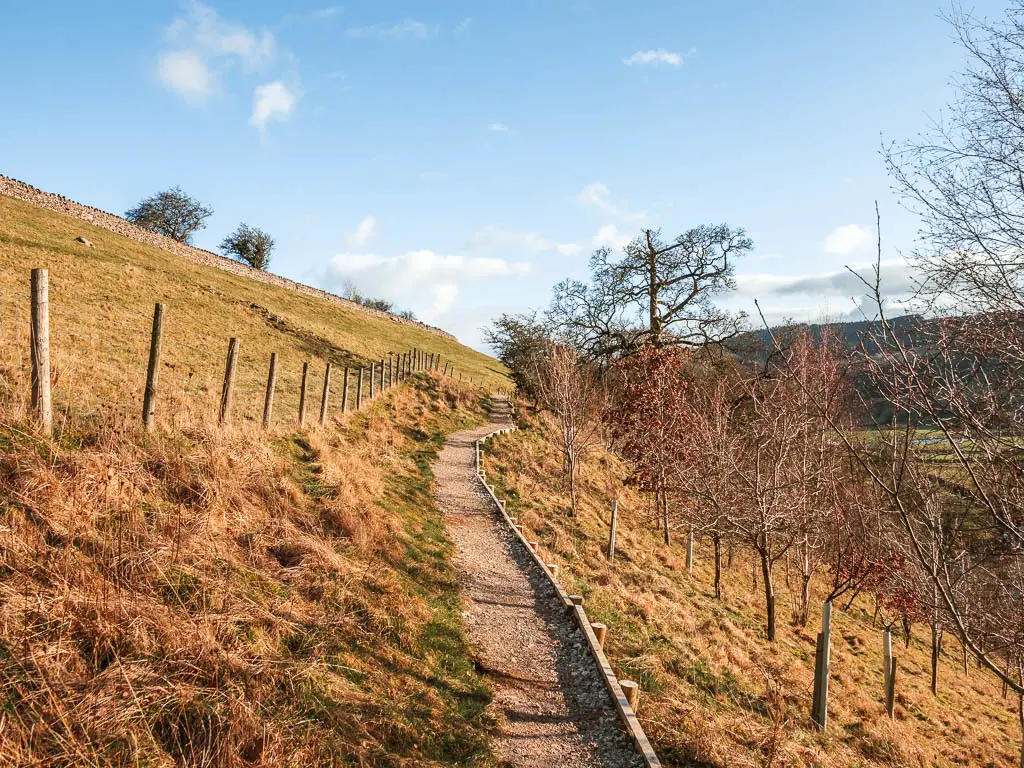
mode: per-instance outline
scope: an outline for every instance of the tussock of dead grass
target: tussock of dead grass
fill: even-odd
[[[460,628],[457,590],[424,462],[440,442],[439,434],[480,418],[478,395],[460,383],[421,374],[414,385],[394,390],[361,413],[335,420],[327,429],[266,435],[246,426],[223,428],[179,412],[179,430],[165,423],[155,434],[70,416],[53,442],[36,439],[17,396],[27,383],[17,367],[0,370],[0,763],[7,765],[252,766],[486,764],[486,690],[473,670]]]
[[[871,605],[866,599],[833,614],[832,672],[829,733],[822,735],[809,724],[816,623],[801,629],[786,624],[783,607],[775,645],[764,640],[763,596],[752,587],[753,562],[739,554],[723,575],[724,600],[714,600],[712,544],[698,540],[694,577],[686,575],[683,533],[666,549],[648,502],[624,482],[628,469],[611,453],[599,452],[583,462],[579,512],[573,519],[550,422],[525,406],[518,411],[521,430],[493,440],[484,456],[488,476],[550,560],[560,564],[560,578],[570,591],[585,595],[588,615],[609,626],[607,652],[618,675],[641,683],[640,718],[667,766],[877,766],[1016,765],[1018,738],[1014,701],[1001,698],[999,684],[973,666],[967,679],[959,666],[959,649],[952,638],[945,643],[938,699],[929,694],[929,651],[925,628],[917,628],[909,649],[895,648],[898,661],[896,721],[886,719],[882,700],[881,631],[871,626]],[[610,567],[605,556],[612,498],[619,497],[620,507],[615,565]],[[777,586],[779,607],[790,605],[782,566]]]

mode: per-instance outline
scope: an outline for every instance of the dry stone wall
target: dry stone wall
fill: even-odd
[[[317,298],[344,305],[362,312],[417,327],[440,336],[455,339],[453,335],[429,325],[363,306],[334,294],[266,272],[254,269],[246,265],[220,255],[184,244],[136,225],[119,216],[75,202],[61,195],[46,192],[20,181],[0,175],[0,194],[49,210],[70,216],[142,243],[157,247],[173,254],[207,266],[211,266],[262,282],[292,290]]]

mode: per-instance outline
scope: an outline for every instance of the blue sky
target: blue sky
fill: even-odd
[[[897,254],[912,248],[916,223],[894,200],[878,153],[882,138],[903,139],[922,131],[953,95],[951,80],[964,64],[938,0],[643,2],[553,0],[317,3],[226,0],[172,2],[40,0],[0,6],[0,172],[119,214],[158,189],[178,184],[217,211],[195,243],[212,250],[241,220],[268,230],[278,242],[271,270],[337,292],[350,279],[366,293],[384,296],[479,347],[479,328],[499,312],[544,306],[555,281],[584,275],[594,246],[618,244],[648,225],[672,236],[694,225],[723,221],[746,228],[755,241],[755,253],[738,267],[740,291],[725,303],[750,312],[757,297],[771,319],[847,315],[857,291],[843,268],[872,260],[875,199],[881,205],[891,293],[907,286]],[[974,11],[998,17],[1004,3],[978,0]]]

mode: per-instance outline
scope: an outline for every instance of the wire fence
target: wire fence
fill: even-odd
[[[115,286],[90,290],[57,279],[51,284],[48,269],[33,269],[30,276],[0,268],[0,385],[6,398],[21,402],[47,436],[51,433],[54,411],[100,417],[119,426],[169,424],[172,428],[199,415],[225,423],[235,421],[271,426],[324,424],[335,415],[359,410],[421,371],[475,382],[437,352],[414,348],[390,351],[373,360],[358,356],[319,337],[286,326],[283,319],[262,311],[272,320],[239,311],[238,317],[204,317],[197,307],[128,301]]]

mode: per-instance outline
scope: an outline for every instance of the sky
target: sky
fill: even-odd
[[[617,248],[648,226],[672,237],[698,224],[723,222],[746,229],[756,247],[736,265],[738,290],[720,303],[753,314],[756,298],[770,321],[857,317],[860,288],[845,267],[862,269],[875,258],[875,200],[880,206],[887,292],[897,300],[910,287],[903,258],[914,246],[917,222],[892,193],[880,154],[883,141],[910,139],[928,126],[954,95],[953,80],[966,63],[937,0],[863,0],[859,2],[707,0],[472,0],[328,3],[270,0],[0,1],[0,173],[118,214],[152,193],[177,185],[215,209],[194,244],[212,251],[241,221],[268,231],[277,240],[270,271],[338,293],[352,283],[364,294],[383,297],[482,349],[481,330],[497,314],[547,306],[552,286],[566,277],[585,278],[591,251],[602,246]],[[978,0],[970,6],[978,14],[999,18],[1006,3]]]

